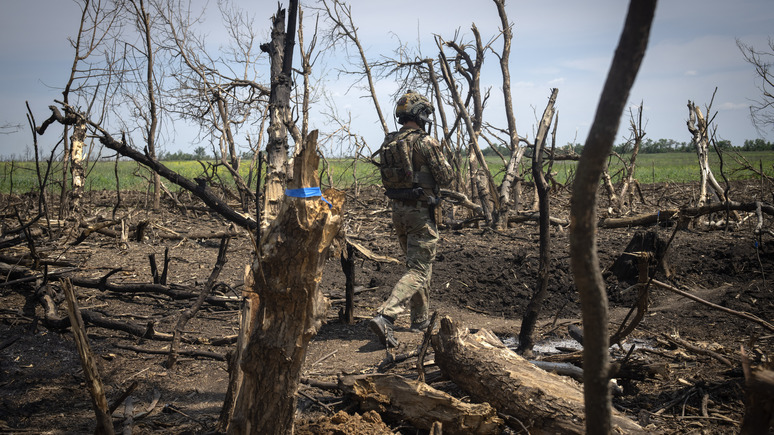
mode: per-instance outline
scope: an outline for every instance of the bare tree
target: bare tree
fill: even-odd
[[[72,103],[89,110],[99,95],[101,86],[104,95],[111,95],[111,63],[114,59],[109,57],[109,49],[105,45],[120,27],[117,22],[119,18],[118,9],[108,0],[82,0],[79,27],[75,39],[69,40],[74,50],[73,61],[67,81],[62,92],[64,104]],[[75,123],[72,137],[68,137],[70,125],[63,125],[64,139],[61,194],[60,199],[60,215],[64,215],[71,208],[77,212],[81,209],[80,201],[86,176],[83,161],[83,152],[86,130],[85,125]],[[68,167],[72,182],[72,190],[68,190]],[[68,191],[70,200],[72,207],[68,207]],[[105,55],[98,61],[100,55]],[[104,102],[104,108],[109,104]],[[100,63],[103,58],[105,63]]]
[[[750,108],[750,112],[753,122],[759,130],[774,129],[774,76],[771,71],[772,63],[774,59],[774,39],[769,38],[768,42],[768,46],[766,50],[759,50],[750,45],[744,43],[738,38],[736,42],[738,47],[744,55],[746,61],[754,67],[759,82],[758,87],[761,93],[760,99],[754,101]]]
[[[609,352],[608,313],[607,296],[597,254],[596,223],[597,190],[603,169],[614,142],[623,110],[646,49],[657,0],[635,1],[630,2],[625,24],[597,108],[595,116],[579,163],[571,199],[570,250],[570,261],[575,282],[579,291],[584,331],[584,392],[587,434],[611,434],[611,406]]]
[[[643,140],[645,136],[645,132],[642,125],[642,116],[643,104],[638,105],[638,112],[636,117],[630,108],[630,137],[627,144],[631,144],[631,154],[627,162],[622,156],[613,151],[611,155],[619,160],[623,167],[621,171],[619,192],[617,192],[609,172],[609,165],[603,172],[602,177],[612,207],[617,214],[623,213],[625,205],[628,204],[630,210],[633,210],[633,200],[634,196],[632,184],[638,185],[637,180],[634,178],[636,166],[636,160]]]
[[[709,164],[709,148],[714,136],[712,138],[709,129],[711,122],[704,116],[700,107],[696,106],[692,101],[688,102],[689,117],[687,122],[687,126],[692,136],[692,142],[696,150],[700,168],[700,191],[698,201],[698,207],[707,204],[708,188],[709,187],[716,201],[725,201],[725,196],[724,189],[720,186],[715,177]],[[710,112],[711,104],[706,111]]]
[[[157,159],[157,149],[156,144],[159,124],[160,110],[157,104],[157,88],[156,83],[158,79],[155,68],[155,52],[156,52],[151,11],[147,9],[145,0],[131,0],[129,9],[135,22],[141,41],[142,45],[134,47],[141,53],[145,67],[143,80],[145,87],[144,100],[141,104],[137,104],[137,100],[130,96],[129,101],[135,102],[135,113],[139,113],[144,122],[143,133],[146,151],[151,159]],[[153,197],[152,206],[154,210],[160,208],[161,184],[159,173],[153,172]]]
[[[503,80],[503,90],[505,113],[508,126],[508,144],[511,154],[505,169],[505,174],[499,192],[501,209],[500,214],[506,217],[500,221],[507,224],[507,217],[511,209],[519,203],[519,192],[514,186],[517,181],[517,169],[527,148],[519,146],[520,142],[516,126],[516,122],[513,110],[513,106],[510,75],[510,58],[511,42],[513,37],[512,30],[513,24],[509,22],[505,8],[505,0],[493,0],[497,8],[501,20],[503,43],[502,54],[492,51],[499,57]]]
[[[240,155],[236,137],[242,129],[250,125],[268,104],[269,88],[259,83],[259,76],[254,69],[260,55],[256,49],[256,37],[252,20],[242,11],[228,7],[228,3],[219,3],[220,8],[230,40],[230,46],[225,49],[226,58],[210,55],[205,42],[206,37],[193,30],[197,20],[191,17],[190,10],[179,8],[175,2],[168,2],[163,9],[166,29],[166,39],[174,49],[175,57],[180,62],[174,66],[171,73],[178,85],[170,90],[170,109],[184,119],[191,120],[199,125],[201,136],[212,143],[220,166],[226,169],[235,182],[243,211],[247,211],[249,203],[255,200],[255,195],[240,174]],[[263,126],[261,122],[259,137],[262,136]]]
[[[534,293],[525,311],[519,336],[519,345],[517,350],[522,354],[531,356],[534,343],[532,335],[543,303],[548,293],[548,281],[550,269],[550,226],[549,221],[550,213],[547,182],[543,170],[543,159],[545,144],[555,112],[555,104],[559,89],[554,88],[541,120],[535,142],[532,163],[532,173],[535,185],[539,198],[539,224],[540,236],[538,282]]]
[[[357,33],[357,29],[354,24],[350,7],[340,0],[321,0],[322,6],[333,25],[327,37],[332,46],[339,43],[352,44],[356,47],[359,57],[361,70],[353,73],[366,78],[369,94],[374,104],[376,112],[385,135],[389,133],[389,129],[377,97],[374,79],[369,62],[366,56]],[[351,73],[348,71],[341,71],[344,73]]]
[[[478,140],[483,124],[483,113],[485,97],[481,94],[480,81],[480,74],[483,63],[485,51],[491,43],[484,45],[476,26],[472,25],[471,29],[474,35],[475,42],[472,46],[474,57],[467,50],[472,44],[460,44],[456,40],[448,41],[443,40],[440,36],[436,36],[436,43],[439,50],[440,64],[443,78],[452,97],[456,109],[464,122],[467,129],[468,144],[468,158],[472,188],[482,207],[488,225],[496,225],[499,218],[499,198],[491,172],[478,144]],[[456,71],[463,77],[467,85],[468,97],[472,105],[472,116],[468,110],[466,103],[458,91],[457,83],[453,76],[449,60],[444,52],[444,46],[451,48],[455,54],[453,61]]]

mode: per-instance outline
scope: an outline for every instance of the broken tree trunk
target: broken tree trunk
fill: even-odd
[[[742,349],[742,363],[745,379],[745,413],[740,430],[740,434],[744,435],[753,434],[769,434],[774,427],[774,371],[761,368],[753,369],[743,347]]]
[[[354,324],[354,303],[355,269],[355,250],[354,246],[345,240],[346,248],[342,249],[341,258],[342,271],[343,271],[346,279],[345,284],[345,307],[343,315],[343,318],[346,323],[351,325]]]
[[[374,409],[380,413],[393,414],[397,419],[406,420],[419,429],[430,430],[435,422],[441,422],[444,434],[481,434],[500,433],[504,421],[497,416],[497,411],[487,403],[472,404],[463,402],[422,382],[390,374],[372,374],[374,375],[346,376],[339,380],[339,388],[349,396],[358,402],[363,413]]]
[[[85,180],[85,172],[83,164],[83,154],[84,142],[87,130],[85,122],[82,117],[78,117],[79,121],[74,125],[73,134],[71,138],[71,145],[70,154],[72,183],[71,200],[72,210],[77,213],[81,211],[81,200],[83,195]]]
[[[489,331],[482,329],[475,334],[469,334],[467,329],[458,329],[450,318],[441,319],[440,331],[432,339],[436,363],[448,377],[478,401],[490,403],[501,413],[517,419],[532,433],[585,434],[584,400],[583,388],[571,379],[547,372],[535,366],[506,347]],[[644,433],[642,427],[614,410],[611,424],[625,433]]]
[[[288,125],[292,124],[292,118],[290,108],[291,74],[297,5],[297,1],[290,1],[288,24],[288,32],[285,31],[285,10],[279,6],[277,12],[272,18],[272,25],[271,41],[259,47],[270,56],[271,88],[269,107],[270,122],[268,130],[266,178],[264,188],[263,221],[259,224],[265,228],[278,213],[283,199],[283,192],[288,175],[287,170],[289,143],[288,145]]]
[[[227,358],[228,362],[229,381],[224,402],[219,418],[217,428],[219,432],[227,432],[230,421],[233,415],[236,398],[238,397],[244,378],[244,374],[240,366],[247,344],[255,315],[255,310],[258,306],[259,298],[257,294],[253,292],[243,291],[243,302],[239,318],[240,328],[234,352]],[[253,277],[251,265],[245,266],[244,283],[244,289],[252,289],[255,284]]]
[[[710,139],[708,130],[709,126],[700,108],[690,101],[688,102],[689,116],[687,123],[687,127],[693,138],[693,143],[696,149],[698,159],[700,168],[700,191],[698,201],[698,206],[702,206],[707,203],[708,189],[708,185],[712,190],[714,197],[718,202],[727,201],[724,191],[715,178],[709,164],[709,149]]]
[[[648,276],[655,276],[658,272],[669,279],[673,276],[674,272],[670,264],[668,253],[668,242],[659,237],[658,232],[650,230],[646,232],[637,231],[623,252],[616,260],[610,268],[610,272],[614,274],[619,281],[625,281],[632,284],[638,281],[641,276],[639,265],[638,253],[646,252],[651,254],[649,261]]]
[[[235,403],[234,412],[228,431],[241,434],[291,434],[296,404],[295,395],[299,380],[300,370],[305,358],[308,343],[317,332],[325,317],[328,303],[318,287],[329,246],[340,231],[344,193],[329,189],[324,193],[325,203],[319,196],[305,197],[318,183],[317,131],[309,134],[302,151],[294,160],[294,177],[277,216],[270,225],[263,239],[260,258],[253,263],[252,272],[254,283],[251,290],[258,295],[257,306],[252,308],[254,314],[247,344],[240,364],[244,379]]]

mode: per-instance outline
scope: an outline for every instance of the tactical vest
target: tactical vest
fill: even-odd
[[[410,200],[421,199],[430,203],[437,203],[437,197],[439,185],[445,186],[451,181],[453,174],[451,169],[438,148],[432,144],[425,143],[428,134],[420,130],[407,130],[389,134],[378,152],[380,157],[380,171],[383,185],[389,198],[399,200]]]

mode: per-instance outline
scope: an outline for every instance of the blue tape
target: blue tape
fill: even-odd
[[[307,188],[290,189],[286,189],[285,195],[291,197],[301,198],[320,197],[322,201],[326,202],[329,206],[329,208],[332,208],[332,204],[326,199],[322,195],[320,187],[305,187]]]

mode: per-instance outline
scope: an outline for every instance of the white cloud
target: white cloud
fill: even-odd
[[[718,109],[723,110],[748,110],[751,104],[747,103],[724,102],[718,105]]]
[[[565,82],[566,81],[564,77],[559,77],[548,81],[548,84],[551,86],[558,87],[562,86]]]

